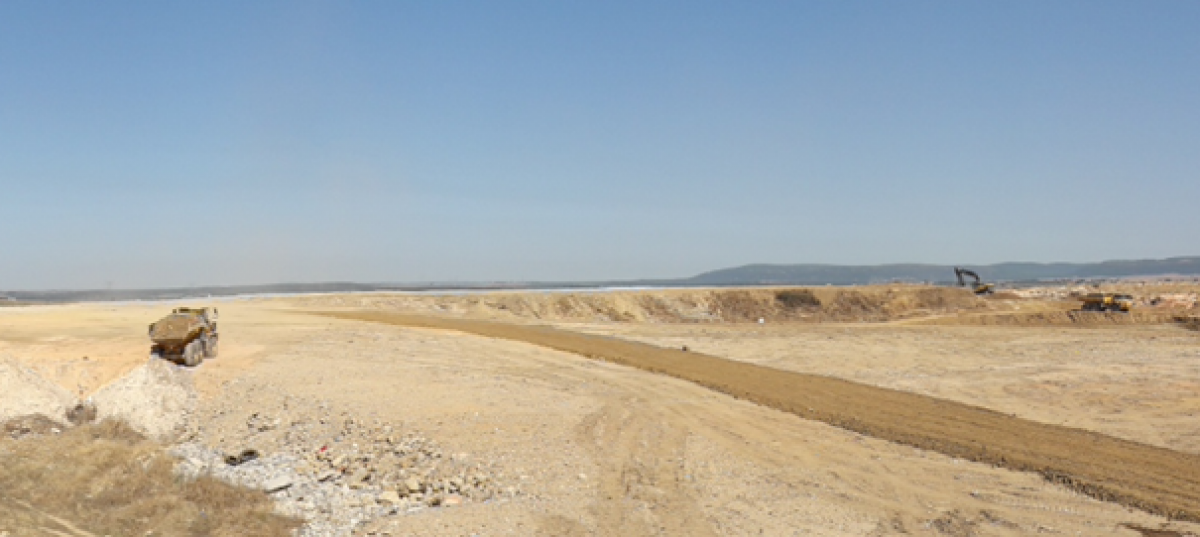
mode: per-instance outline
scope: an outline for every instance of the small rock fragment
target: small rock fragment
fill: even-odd
[[[292,481],[287,476],[277,476],[266,481],[263,487],[265,492],[272,493],[286,489],[292,485]]]
[[[410,493],[420,492],[422,488],[422,484],[420,480],[415,477],[411,477],[404,481],[405,486]]]

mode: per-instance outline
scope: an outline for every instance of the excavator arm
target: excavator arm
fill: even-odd
[[[978,295],[989,294],[993,292],[993,284],[989,284],[983,283],[981,278],[976,272],[958,267],[954,268],[959,286],[968,286],[963,276],[972,278],[974,281],[971,286],[974,293]]]
[[[955,267],[955,271],[959,286],[966,286],[966,282],[963,280],[965,275],[974,279],[974,284],[978,286],[981,282],[981,278],[976,272],[958,267]]]

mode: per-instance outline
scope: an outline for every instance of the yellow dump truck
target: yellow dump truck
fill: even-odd
[[[1090,293],[1079,298],[1083,303],[1081,309],[1083,311],[1106,311],[1129,312],[1133,305],[1133,296],[1125,294],[1101,293]]]
[[[172,313],[149,325],[149,336],[152,342],[151,356],[166,359],[191,367],[197,366],[206,358],[216,358],[218,348],[217,313],[216,308],[195,308],[182,307],[173,309]]]

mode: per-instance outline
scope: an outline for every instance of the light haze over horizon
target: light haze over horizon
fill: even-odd
[[[1079,262],[1200,254],[1200,2],[1031,2],[935,2],[430,2],[2,3],[0,22],[0,289],[133,288],[290,282],[551,281],[674,278],[749,263],[883,264],[888,263],[985,264],[1008,261]]]

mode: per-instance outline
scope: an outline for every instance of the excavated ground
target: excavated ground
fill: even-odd
[[[221,301],[223,355],[194,369],[147,361],[146,325],[177,305],[204,306],[212,303],[91,304],[0,309],[0,418],[36,412],[60,415],[71,401],[91,397],[105,413],[139,424],[145,434],[187,437],[184,467],[223,475],[221,456],[256,448],[263,458],[235,468],[246,474],[292,476],[293,487],[269,496],[281,512],[303,516],[310,535],[846,535],[1014,536],[1031,534],[1196,536],[1200,526],[1097,500],[1079,491],[1181,516],[1169,504],[1193,501],[1195,475],[1176,469],[1180,452],[1199,456],[1200,370],[1200,334],[1139,315],[1073,315],[1067,289],[1051,289],[1035,298],[1007,294],[981,299],[959,289],[877,286],[864,288],[691,290],[459,295],[338,295]],[[396,505],[391,474],[405,470],[430,483],[455,464],[467,464],[499,487],[492,499],[467,493],[459,506],[402,498]],[[364,449],[388,443],[386,427],[435,442],[446,455],[409,466]],[[1142,314],[1196,315],[1192,288],[1149,289],[1138,300],[1172,306],[1138,306]],[[310,314],[330,310],[408,313],[421,328]],[[437,318],[504,320],[483,338]],[[41,501],[33,507],[93,531],[89,518]],[[358,451],[325,495],[310,483]],[[550,323],[553,348],[537,345],[528,323]],[[25,526],[0,515],[0,534],[25,535]],[[361,470],[376,470],[354,489],[342,487]],[[2,452],[37,438],[0,439]],[[1154,477],[1167,475],[1159,488],[1137,497]],[[169,383],[151,370],[160,364],[173,372]],[[993,466],[1003,456],[1005,466],[1044,472],[1016,472]],[[1076,468],[1093,460],[1098,469]]]
[[[932,325],[969,326],[1018,326],[1031,327],[1054,326],[1093,327],[1168,324],[1174,321],[1178,316],[1171,311],[1098,312],[1069,310],[1065,311],[1051,311],[1028,313],[1001,313],[967,314],[956,316],[940,316],[910,320],[909,324]]]
[[[1090,431],[1035,422],[960,403],[826,377],[779,370],[696,353],[539,326],[519,325],[486,321],[374,312],[329,312],[334,317],[412,327],[454,330],[488,337],[521,341],[681,378],[756,403],[882,439],[1020,471],[1030,471],[1094,497],[1181,520],[1200,521],[1200,456],[1120,439]]]
[[[1029,289],[1018,292],[1008,291],[980,297],[963,288],[905,285],[851,287],[700,289],[673,289],[649,291],[561,292],[527,291],[461,295],[411,295],[379,294],[318,296],[291,298],[288,302],[302,308],[379,310],[520,322],[717,324],[757,322],[774,323],[866,323],[899,322],[934,325],[1097,327],[1171,323],[1177,315],[1199,314],[1195,289],[1173,285],[1150,285],[1116,290],[1134,295],[1138,306],[1130,313],[1081,312],[1077,295],[1094,291],[1090,288]]]

